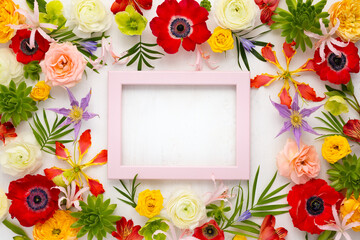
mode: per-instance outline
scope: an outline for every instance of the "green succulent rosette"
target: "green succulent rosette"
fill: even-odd
[[[125,11],[120,12],[115,15],[115,20],[117,24],[119,29],[123,34],[128,35],[141,35],[145,28],[147,24],[147,19],[135,10],[133,6],[132,5],[128,5],[125,10]]]
[[[303,52],[306,50],[306,46],[312,49],[312,42],[310,38],[305,34],[305,31],[312,32],[317,34],[322,35],[319,20],[322,19],[322,21],[327,27],[329,22],[330,21],[326,18],[330,15],[326,12],[321,12],[326,4],[327,0],[320,0],[317,4],[313,5],[313,0],[307,0],[304,3],[303,0],[286,0],[287,5],[289,11],[279,8],[276,9],[275,14],[271,19],[276,22],[271,25],[271,29],[281,29],[282,31],[281,36],[285,37],[287,43],[291,43],[294,40],[296,43],[295,47],[297,48],[300,46]]]

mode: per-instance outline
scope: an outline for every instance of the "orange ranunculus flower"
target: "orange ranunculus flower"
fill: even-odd
[[[337,22],[337,18],[340,22],[340,25],[336,32],[344,41],[348,41],[357,42],[360,38],[360,0],[341,0],[343,1],[336,2],[331,6],[329,10],[330,16],[330,22],[334,27]]]
[[[19,13],[15,12],[19,7],[19,6],[15,4],[12,0],[1,0],[0,3],[0,43],[5,43],[9,41],[15,34],[15,30],[14,30],[8,26],[10,24],[17,25],[21,23],[21,17],[22,17]]]

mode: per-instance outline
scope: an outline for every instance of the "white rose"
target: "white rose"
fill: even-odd
[[[27,174],[31,174],[35,172],[42,164],[42,153],[40,147],[37,143],[34,137],[29,135],[23,138],[18,137],[13,140],[3,147],[0,151],[0,163],[2,167],[3,172],[16,177],[22,177]]]
[[[16,60],[16,57],[14,53],[8,48],[1,48],[0,51],[0,84],[7,86],[8,86],[11,80],[14,80],[15,83],[19,83],[23,78],[23,65]]]
[[[206,214],[206,210],[204,202],[197,196],[193,192],[182,190],[177,192],[171,197],[166,206],[167,213],[175,226],[181,229],[193,229],[198,226],[199,222],[204,218]]]
[[[9,206],[9,202],[5,193],[0,188],[0,223],[6,218],[8,211]]]
[[[112,17],[112,13],[108,12],[103,4],[100,0],[73,0],[72,9],[72,13],[70,25],[75,25],[73,32],[78,36],[83,38],[87,38],[91,36],[91,33],[96,32],[103,32],[109,29],[111,25]]]
[[[215,5],[215,15],[219,25],[224,28],[229,29],[234,31],[238,31],[248,29],[254,27],[255,19],[258,14],[259,10],[254,1],[255,0],[218,0]]]

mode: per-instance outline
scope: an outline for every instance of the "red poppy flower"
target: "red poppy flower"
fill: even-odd
[[[353,120],[349,120],[343,127],[343,133],[348,136],[352,138],[352,140],[356,142],[360,142],[360,121],[356,119],[351,119]]]
[[[221,230],[215,220],[212,220],[208,222],[199,227],[195,228],[193,236],[194,237],[201,240],[210,240],[208,239],[215,240],[224,240],[224,234],[223,230]]]
[[[279,0],[255,0],[255,2],[259,7],[262,11],[261,12],[260,19],[262,23],[265,23],[269,25],[270,26],[271,24],[275,22],[272,19],[273,14],[274,16],[274,12],[277,7],[279,3]]]
[[[55,184],[44,176],[40,175],[26,175],[25,177],[11,182],[9,186],[9,193],[7,193],[8,199],[12,201],[9,211],[12,218],[16,217],[22,226],[29,227],[34,225],[39,222],[42,223],[53,216],[54,212],[58,209],[58,196],[60,192],[58,189],[54,188]]]
[[[112,4],[111,9],[114,15],[115,14],[121,11],[125,11],[125,10],[128,5],[132,5],[136,10],[138,12],[142,15],[144,15],[137,4],[139,4],[141,8],[147,10],[151,9],[152,5],[152,0],[117,0]]]
[[[334,53],[326,46],[325,49],[325,55],[326,61],[322,62],[318,48],[315,52],[314,58],[315,64],[315,72],[319,75],[321,80],[328,81],[335,84],[347,84],[350,80],[350,71],[355,73],[359,72],[359,63],[360,59],[358,53],[358,49],[353,42],[349,42],[346,47],[341,47],[334,45],[332,46],[341,52],[341,56],[338,56]],[[338,42],[342,39],[337,38]]]
[[[199,3],[193,0],[181,0],[179,3],[175,0],[165,0],[156,10],[158,17],[153,18],[150,24],[151,31],[157,38],[157,42],[167,53],[172,54],[177,52],[181,44],[186,51],[194,51],[196,44],[201,44],[208,40],[212,33],[208,29],[205,21],[207,20],[209,14],[207,10],[199,5]]]
[[[120,240],[142,240],[143,238],[143,236],[139,235],[138,231],[142,228],[138,225],[134,226],[134,224],[132,220],[127,221],[125,217],[123,217],[118,221],[116,223],[117,233],[116,231],[112,232],[112,236]]]
[[[30,63],[32,61],[40,61],[45,58],[44,57],[49,48],[49,42],[45,39],[37,32],[36,31],[35,38],[35,46],[33,49],[29,48],[29,42],[31,31],[27,30],[18,30],[16,34],[12,39],[12,42],[9,47],[13,49],[14,52],[17,56],[17,61],[26,64]]]
[[[303,231],[306,231],[312,234],[320,234],[323,230],[319,229],[316,225],[324,225],[331,221],[334,221],[332,210],[332,205],[339,203],[343,198],[343,196],[333,188],[328,185],[325,180],[319,179],[313,179],[304,184],[295,185],[290,191],[287,197],[287,201],[292,208],[289,211],[291,217],[293,222],[294,226]]]
[[[261,224],[260,234],[258,240],[284,240],[287,235],[288,231],[284,228],[281,227],[276,229],[274,228],[276,220],[274,216],[272,215],[267,215],[264,219],[262,225]]]
[[[0,122],[0,141],[2,141],[5,146],[5,138],[10,137],[15,138],[13,137],[17,137],[17,134],[15,132],[15,128],[11,122],[7,122],[3,123]],[[0,121],[1,119],[1,114],[0,116]]]

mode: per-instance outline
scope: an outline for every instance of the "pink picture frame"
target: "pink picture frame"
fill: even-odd
[[[216,179],[231,180],[249,179],[250,175],[250,72],[148,72],[131,72],[109,71],[108,94],[108,178],[113,179],[132,179],[137,173],[139,179],[165,179],[208,180],[215,176]],[[124,85],[148,85],[181,86],[192,85],[215,86],[234,86],[236,90],[236,149],[235,153],[236,157],[236,164],[233,166],[184,166],[136,166],[122,165],[122,91]]]

